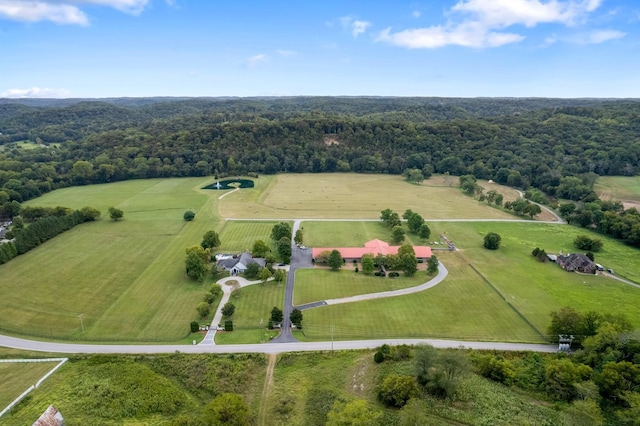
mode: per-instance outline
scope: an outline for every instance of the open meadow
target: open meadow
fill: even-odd
[[[604,200],[609,200],[622,201],[626,208],[636,207],[640,211],[640,177],[636,176],[632,177],[610,176],[598,177],[594,188],[599,197]]]
[[[28,205],[82,207],[91,205],[104,213],[110,205],[124,210],[124,219],[115,223],[106,217],[79,226],[0,267],[0,332],[49,339],[126,342],[174,342],[189,339],[188,323],[198,318],[195,309],[207,290],[212,278],[198,284],[184,275],[184,248],[200,243],[203,234],[210,228],[220,233],[222,244],[219,251],[234,252],[249,249],[257,238],[271,244],[269,236],[274,222],[257,220],[261,218],[334,217],[377,219],[385,207],[401,213],[408,208],[428,218],[487,217],[513,219],[511,215],[463,195],[446,176],[435,177],[419,185],[411,185],[398,176],[342,174],[267,175],[255,180],[255,187],[232,192],[200,189],[213,180],[204,178],[133,180],[119,183],[65,188],[24,204]],[[410,296],[305,310],[305,338],[314,340],[330,338],[330,325],[336,326],[335,338],[404,337],[446,337],[481,340],[539,341],[546,330],[550,311],[568,304],[582,310],[614,311],[627,314],[635,325],[640,327],[640,315],[634,307],[640,302],[639,290],[606,278],[568,274],[554,265],[537,263],[530,254],[536,245],[549,253],[574,251],[572,242],[576,235],[589,231],[569,226],[534,223],[460,222],[428,222],[433,232],[426,243],[409,233],[406,240],[414,245],[440,241],[439,234],[446,234],[460,249],[459,253],[436,252],[451,273],[445,282],[428,291]],[[332,222],[304,221],[305,246],[359,246],[375,237],[390,242],[390,231],[379,222]],[[241,307],[233,317],[238,332],[216,338],[219,343],[259,342],[260,320],[267,321],[272,306],[282,307],[282,289],[260,291],[259,287],[241,290],[248,295],[237,300]],[[301,271],[295,303],[392,289],[411,285],[401,280],[349,286],[342,279],[322,286],[337,275]],[[640,283],[640,262],[637,251],[618,242],[598,235],[606,244],[595,260],[626,278]],[[491,230],[501,234],[504,242],[498,252],[482,249],[482,236]],[[182,216],[187,209],[196,212],[195,221],[185,222]],[[333,195],[331,199],[313,198],[322,192]],[[222,217],[246,218],[250,220],[225,221]],[[290,206],[300,201],[306,206],[301,210]],[[264,309],[251,309],[266,303]]]
[[[363,218],[376,219],[380,217],[380,211],[390,207],[402,214],[407,208],[421,214],[425,219],[446,218],[496,218],[513,219],[513,216],[501,210],[490,207],[463,194],[456,185],[457,178],[434,177],[418,185],[406,182],[401,176],[373,174],[330,173],[332,174],[281,174],[273,176],[263,176],[255,180],[256,186],[252,189],[238,191],[222,199],[218,205],[221,217],[247,218],[280,218],[284,219],[305,218]],[[506,201],[517,198],[517,191],[496,185],[496,189],[504,194]]]
[[[640,327],[640,289],[603,276],[585,275],[566,272],[552,262],[540,263],[530,255],[534,247],[544,248],[548,253],[575,252],[572,242],[575,236],[589,231],[570,226],[532,223],[434,222],[429,224],[432,229],[432,240],[438,239],[437,235],[444,234],[455,243],[459,250],[454,253],[434,252],[450,271],[444,282],[424,292],[408,296],[316,308],[304,311],[305,337],[312,340],[325,340],[330,337],[331,325],[335,328],[335,337],[341,339],[413,336],[446,337],[473,340],[538,341],[546,332],[549,321],[549,313],[564,306],[571,306],[582,311],[590,310],[625,314],[635,327]],[[596,260],[629,279],[639,282],[640,259],[637,255],[637,250],[612,239],[603,237],[604,249],[596,254]],[[316,245],[315,236],[320,235],[320,243],[325,243],[323,230],[329,224],[343,231],[335,234],[335,245],[360,245],[371,236],[360,223],[353,227],[353,233],[348,233],[350,223],[304,222],[307,245]],[[502,235],[502,246],[497,252],[482,248],[483,235],[492,231]],[[300,272],[322,277],[322,271]],[[365,224],[375,230],[376,223]],[[308,276],[306,281],[314,282]]]
[[[203,234],[210,229],[218,229],[222,223],[212,214],[214,199],[199,189],[208,179],[194,179],[172,179],[138,180],[112,184],[67,188],[31,201],[26,205],[82,207],[91,206],[103,211],[103,217],[98,221],[81,225],[0,267],[0,310],[4,313],[0,319],[0,329],[6,332],[55,339],[71,339],[95,341],[176,341],[188,335],[188,323],[197,317],[196,308],[209,284],[190,281],[184,275],[184,248],[200,243]],[[105,217],[108,206],[114,206],[124,210],[124,220],[114,222]],[[186,223],[182,217],[185,210],[196,211],[196,220]]]

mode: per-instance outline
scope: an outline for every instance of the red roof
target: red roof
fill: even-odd
[[[375,257],[379,254],[385,255],[393,254],[397,254],[400,246],[390,246],[385,242],[378,239],[375,239],[365,243],[364,247],[341,247],[319,248],[312,248],[312,257],[315,258],[322,252],[327,251],[338,250],[341,254],[343,258],[360,258],[365,254],[371,254]],[[430,258],[432,254],[431,248],[427,246],[413,246],[417,258]]]

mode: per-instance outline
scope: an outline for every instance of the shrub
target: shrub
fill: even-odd
[[[225,331],[233,331],[234,327],[233,326],[233,321],[229,320],[226,320],[224,323],[224,327]]]
[[[374,355],[374,361],[377,363],[381,363],[383,362],[385,358],[383,353],[381,351],[377,351]]]
[[[206,293],[204,297],[204,301],[208,304],[212,304],[215,300],[215,298],[216,296],[210,293]]]
[[[590,259],[592,261],[596,260],[595,259],[594,253],[590,251],[589,251],[585,254],[586,256],[586,257]]]
[[[600,251],[603,245],[602,240],[588,237],[587,235],[578,235],[574,240],[574,245],[579,249],[587,251],[596,252]]]
[[[218,285],[214,283],[215,284],[211,284],[209,291],[214,297],[220,296],[223,292],[222,288]]]
[[[183,216],[183,219],[186,221],[192,221],[195,217],[195,213],[192,211],[186,211]]]
[[[403,407],[409,399],[418,395],[418,389],[413,377],[406,375],[389,375],[382,382],[378,390],[378,396],[381,402],[388,406]]]
[[[235,305],[231,302],[227,302],[223,307],[221,311],[223,315],[223,316],[228,317],[232,316],[235,311]]]
[[[532,256],[537,257],[540,251],[540,248],[536,247],[532,252]]]
[[[200,327],[199,328],[199,323],[196,321],[192,321],[190,324],[190,329],[191,333],[193,333],[198,332]]]
[[[196,309],[201,318],[205,318],[209,316],[210,312],[210,308],[208,303],[204,302],[201,302],[201,303],[197,305]]]
[[[501,236],[498,234],[493,232],[489,232],[484,238],[484,247],[491,250],[497,250],[500,246],[501,240]]]

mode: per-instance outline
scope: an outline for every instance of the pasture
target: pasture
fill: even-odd
[[[36,382],[60,362],[17,363],[19,362],[12,362],[10,363],[0,363],[0,383],[3,383],[0,387],[0,410],[4,409],[11,402],[31,386],[36,384]]]
[[[206,230],[220,228],[220,222],[213,214],[213,200],[199,189],[208,179],[192,179],[165,179],[130,181],[120,183],[70,188],[54,192],[25,204],[29,205],[81,207],[89,205],[105,212],[107,207],[114,206],[124,210],[124,219],[116,223],[104,217],[95,222],[81,225],[0,267],[0,310],[4,313],[0,319],[0,329],[6,332],[55,339],[70,339],[96,341],[177,341],[188,335],[188,323],[198,317],[195,308],[208,288],[208,283],[191,282],[184,274],[184,248],[199,243]],[[185,222],[182,217],[185,210],[197,212],[194,222]]]
[[[632,177],[620,177],[622,176],[608,177],[599,177],[596,182],[594,189],[600,198],[606,200],[622,201],[626,208],[635,207],[640,210],[640,177],[636,176]]]
[[[273,226],[280,222],[272,221],[226,221],[220,233],[221,246],[217,250],[221,252],[229,251],[232,252],[244,250],[250,251],[253,245],[256,240],[263,240],[267,245],[272,246],[272,250],[275,255],[275,246],[270,236]]]
[[[573,239],[578,235],[589,231],[569,226],[531,223],[443,222],[431,222],[432,236],[444,233],[457,245],[459,252],[435,252],[451,272],[444,282],[427,291],[409,296],[317,308],[305,311],[305,335],[312,340],[330,339],[330,326],[334,325],[336,338],[344,339],[413,336],[447,337],[464,339],[537,341],[540,337],[515,312],[502,298],[503,296],[543,334],[549,323],[549,312],[564,306],[572,306],[578,310],[621,313],[626,315],[636,327],[640,327],[640,313],[636,308],[640,302],[640,289],[600,276],[567,273],[555,264],[538,262],[530,255],[534,247],[544,248],[548,253],[574,252]],[[640,261],[636,250],[612,239],[600,236],[604,242],[604,249],[596,255],[596,261],[614,269],[628,279],[639,280]],[[354,227],[354,234],[348,234],[348,222],[337,238],[336,246],[353,240],[352,246],[359,244],[369,235],[363,235],[359,226]],[[502,237],[502,247],[496,251],[487,250],[482,247],[483,236],[490,231],[498,232]],[[315,228],[324,229],[326,222],[304,222],[307,242],[312,247],[315,243],[314,236],[324,234]],[[503,295],[498,295],[485,280],[489,281]],[[516,317],[509,321],[509,314]]]
[[[334,272],[329,269],[313,268],[315,269],[300,269],[296,271],[295,287],[293,303],[297,305],[329,299],[347,297],[356,295],[395,290],[411,287],[427,282],[432,276],[427,275],[426,271],[420,269],[413,277],[405,277],[402,272],[400,277],[393,278],[355,273],[353,268],[343,269]]]
[[[253,189],[238,191],[219,201],[219,210],[221,217],[250,218],[357,218],[378,219],[381,211],[388,207],[401,213],[409,209],[421,214],[426,218],[498,218],[513,219],[513,216],[501,210],[487,206],[463,194],[456,185],[457,179],[450,176],[448,182],[442,177],[431,178],[418,185],[408,183],[401,176],[368,174],[331,173],[333,174],[283,174],[272,176],[264,176],[255,181],[256,185]],[[506,201],[517,198],[517,191],[498,186],[495,188],[504,193]]]

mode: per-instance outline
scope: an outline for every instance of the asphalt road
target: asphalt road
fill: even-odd
[[[262,353],[271,354],[289,352],[324,351],[336,350],[369,349],[376,348],[384,344],[395,345],[405,344],[409,345],[428,344],[438,348],[467,348],[485,350],[530,351],[554,353],[558,349],[556,345],[494,342],[472,342],[452,340],[410,339],[388,339],[328,342],[303,342],[225,345],[109,345],[77,344],[34,341],[6,336],[0,336],[0,346],[31,351],[72,354],[90,353],[99,354],[138,354],[161,353]]]

